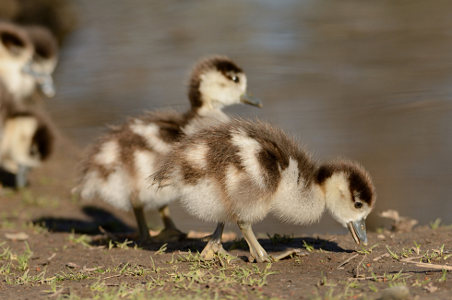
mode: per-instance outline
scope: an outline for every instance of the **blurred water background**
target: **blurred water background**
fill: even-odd
[[[230,114],[258,118],[272,122],[295,136],[321,161],[342,156],[360,161],[372,174],[378,193],[376,210],[369,218],[369,225],[374,228],[382,222],[376,213],[392,208],[425,224],[439,217],[446,223],[452,223],[452,1],[432,1],[284,0],[216,1],[78,0],[73,2],[79,25],[67,39],[56,74],[57,98],[49,102],[50,113],[63,132],[83,147],[87,146],[105,130],[105,124],[117,124],[146,110],[169,108],[184,110],[188,107],[185,84],[189,68],[202,56],[215,53],[229,55],[247,72],[250,92],[264,100],[264,109],[239,106],[227,109]],[[291,226],[269,218],[255,227],[258,232],[280,233],[339,232],[343,229],[326,216],[319,224],[307,227]],[[187,214],[176,204],[171,208],[180,229],[212,230],[214,225],[201,222]]]

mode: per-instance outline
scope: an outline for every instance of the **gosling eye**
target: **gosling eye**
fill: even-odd
[[[238,76],[236,75],[232,75],[231,78],[231,80],[237,83],[240,81]]]
[[[363,204],[362,202],[355,202],[354,205],[354,207],[358,209],[362,208]]]

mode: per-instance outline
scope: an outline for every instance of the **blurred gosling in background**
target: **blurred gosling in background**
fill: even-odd
[[[23,27],[13,24],[4,22],[0,22],[0,79],[3,83],[4,87],[13,97],[15,109],[21,109],[29,107],[31,95],[35,92],[37,85],[46,97],[54,97],[55,91],[52,76],[58,61],[58,47],[55,38],[46,28],[38,26],[31,26]]]
[[[50,155],[53,144],[53,136],[50,126],[40,114],[31,108],[29,100],[36,89],[37,83],[43,89],[54,90],[51,75],[55,68],[57,59],[57,49],[55,40],[46,29],[36,26],[24,28],[10,23],[2,22],[0,26],[0,144],[0,164],[3,169],[15,175],[15,186],[21,188],[27,184],[27,174],[30,169],[37,166]]]

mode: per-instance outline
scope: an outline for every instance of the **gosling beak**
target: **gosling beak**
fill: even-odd
[[[243,94],[240,98],[240,102],[251,105],[261,108],[263,107],[262,101],[258,99],[253,97],[246,94]]]
[[[55,89],[52,76],[48,74],[41,74],[40,79],[39,77],[37,81],[38,83],[40,88],[44,95],[50,98],[54,97],[56,92]]]
[[[50,98],[55,96],[55,87],[54,85],[52,76],[49,74],[42,72],[35,71],[32,66],[31,63],[27,63],[23,68],[23,72],[33,77],[39,86],[39,87],[45,96]]]
[[[361,243],[366,246],[368,242],[367,238],[365,222],[365,218],[357,221],[352,221],[346,224],[354,240],[357,244]]]

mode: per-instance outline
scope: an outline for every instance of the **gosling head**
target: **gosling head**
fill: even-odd
[[[34,48],[26,32],[20,26],[5,22],[0,22],[0,78],[3,82],[7,90],[17,99],[22,99],[31,95],[34,90],[35,84],[35,78],[24,72],[24,68],[32,59]]]
[[[356,163],[343,161],[322,165],[318,170],[316,179],[325,195],[326,205],[335,220],[349,229],[352,236],[356,243],[367,245],[367,239],[365,221],[368,215],[374,207],[376,196],[374,186],[369,175],[365,169]]]
[[[263,107],[261,101],[253,98],[247,95],[247,79],[245,73],[233,61],[226,57],[220,56],[213,56],[201,60],[195,67],[190,76],[189,91],[189,98],[193,109],[220,109],[226,106],[239,103],[243,103],[259,107]]]
[[[56,39],[49,30],[41,26],[34,25],[32,26],[26,26],[25,29],[34,47],[33,59],[25,66],[24,70],[35,78],[38,85],[43,94],[48,97],[53,97],[55,94],[55,89],[52,76],[58,61],[58,47]]]

